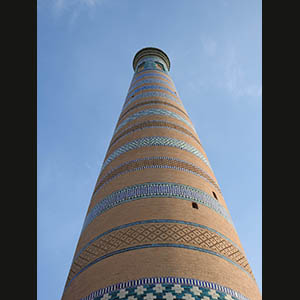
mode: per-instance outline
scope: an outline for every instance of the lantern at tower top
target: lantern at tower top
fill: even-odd
[[[147,47],[138,51],[135,56],[133,60],[133,68],[135,72],[139,72],[146,69],[157,69],[162,71],[167,72],[170,70],[170,61],[167,55],[161,50],[157,48],[151,47]]]

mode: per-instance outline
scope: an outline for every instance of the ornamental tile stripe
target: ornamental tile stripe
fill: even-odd
[[[122,110],[123,110],[130,104],[135,101],[139,99],[146,98],[155,98],[153,97],[165,98],[174,101],[178,104],[182,106],[182,103],[175,97],[167,93],[158,91],[151,91],[147,92],[144,92],[128,99],[124,104]]]
[[[188,117],[187,113],[185,112],[177,106],[165,101],[159,100],[147,100],[149,101],[140,102],[136,104],[127,110],[122,113],[119,118],[120,121],[126,114],[135,109],[136,109],[141,106],[150,105],[164,105],[169,106],[178,110],[182,113]]]
[[[143,58],[141,58],[138,62],[138,63],[137,67],[144,62],[148,61],[152,62],[156,62],[155,61],[162,63],[166,68],[166,64],[164,60],[157,56],[153,55],[149,56],[147,56]]]
[[[109,164],[115,159],[124,153],[128,152],[128,151],[144,147],[159,146],[175,147],[180,149],[191,153],[202,160],[210,169],[211,167],[208,161],[202,153],[193,146],[183,141],[174,138],[155,136],[150,137],[145,137],[134,140],[123,145],[117,149],[111,154],[108,157],[103,163],[101,171]]]
[[[166,77],[164,73],[160,74],[155,72],[149,72],[144,74],[138,73],[141,75],[135,75],[132,80],[130,84],[130,88],[129,89],[140,79],[146,77],[155,77],[164,79],[171,83],[174,88],[175,86],[171,78],[167,76]]]
[[[114,132],[114,134],[117,132],[129,122],[130,122],[139,118],[147,116],[156,115],[166,116],[174,118],[183,122],[188,126],[194,130],[195,130],[192,124],[187,120],[178,114],[168,110],[157,108],[159,109],[152,108],[151,109],[147,109],[142,111],[140,111],[129,116],[120,123],[116,128]]]
[[[192,222],[185,221],[181,220],[167,219],[152,219],[150,220],[143,220],[125,224],[116,227],[108,230],[104,233],[100,234],[91,240],[77,252],[73,259],[73,262],[78,258],[81,253],[93,243],[97,240],[106,235],[112,232],[122,229],[137,225],[148,224],[156,223],[179,224],[193,226],[193,227],[205,229],[213,233],[217,234],[229,242],[242,252],[244,251],[235,243],[230,239],[221,233],[214,229],[207,226]]]
[[[193,138],[200,146],[202,146],[200,142],[197,137],[193,135],[190,131],[183,127],[182,127],[175,123],[169,121],[155,120],[149,120],[144,122],[138,123],[129,127],[123,131],[119,133],[118,137],[113,137],[113,138],[109,147],[110,148],[121,138],[128,135],[129,134],[134,132],[137,130],[141,130],[147,128],[166,128],[175,130],[180,132],[188,136]]]
[[[174,90],[176,90],[174,86],[168,82],[164,80],[158,79],[148,78],[150,79],[145,79],[141,80],[130,86],[130,88],[128,92],[128,94],[130,93],[137,87],[144,84],[149,84],[153,83],[164,84],[168,86]]]
[[[138,80],[142,78],[146,77],[146,78],[151,76],[154,77],[159,77],[163,79],[167,80],[175,86],[171,77],[162,72],[161,72],[158,70],[153,71],[147,70],[139,72],[139,74],[134,74],[133,78],[130,84],[130,86],[136,82]]]
[[[147,70],[158,70],[163,73],[168,74],[168,69],[164,61],[165,60],[163,60],[156,56],[148,56],[141,59],[140,59],[135,71],[137,73],[141,72],[139,71],[137,71],[140,65],[144,63],[145,63],[144,68],[142,71]],[[165,70],[161,70],[156,67],[155,64],[157,62],[158,62],[162,64],[164,66]]]
[[[72,281],[79,275],[87,269],[93,265],[109,257],[126,252],[131,251],[142,249],[152,248],[163,247],[170,247],[186,249],[198,251],[217,256],[231,263],[247,274],[247,275],[251,277],[251,275],[244,269],[238,264],[228,258],[227,257],[213,251],[206,249],[182,244],[164,243],[154,243],[150,244],[147,244],[136,246],[129,247],[111,252],[100,257],[99,257],[85,266],[76,273],[66,284],[66,285],[65,289],[69,287]]]
[[[174,91],[168,88],[158,85],[146,85],[148,86],[143,86],[134,90],[134,91],[129,92],[126,98],[127,99],[129,99],[130,98],[132,94],[138,93],[140,91],[148,89],[160,89],[170,92],[171,94],[178,95]]]
[[[158,183],[150,182],[152,183],[147,183],[129,186],[112,193],[98,202],[87,215],[83,224],[82,233],[88,225],[97,217],[107,210],[124,203],[140,199],[163,198],[174,198],[196,202],[213,210],[222,216],[231,224],[233,224],[230,216],[226,209],[214,198],[203,191],[199,189],[186,185],[174,183]]]
[[[136,171],[143,170],[147,168],[165,168],[178,170],[186,172],[193,174],[202,178],[206,181],[221,193],[219,186],[215,182],[204,170],[197,166],[193,164],[186,161],[175,158],[167,157],[160,157],[146,157],[126,162],[118,166],[99,178],[97,182],[93,196],[95,196],[102,186],[123,174],[130,172]]]

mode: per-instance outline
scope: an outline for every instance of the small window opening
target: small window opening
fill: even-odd
[[[194,202],[192,202],[192,207],[196,209],[198,209],[198,204]]]
[[[131,97],[132,99],[134,97],[134,93]]]
[[[218,199],[214,191],[212,191],[213,195],[216,200],[218,200]]]
[[[165,70],[164,66],[160,63],[156,61],[155,60],[155,64],[158,69],[165,71]]]
[[[144,62],[140,64],[137,69],[138,72],[144,69],[145,62]]]

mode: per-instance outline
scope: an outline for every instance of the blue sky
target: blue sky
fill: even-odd
[[[262,213],[261,197],[262,107],[262,67],[261,0],[166,0],[162,1],[124,0],[38,0],[37,31],[37,150],[38,172],[37,193],[38,299],[45,300],[60,299],[95,183],[111,138],[133,75],[132,60],[137,51],[147,46],[158,47],[167,53],[171,62],[170,74],[200,138],[219,183],[241,241],[260,289],[262,290]]]

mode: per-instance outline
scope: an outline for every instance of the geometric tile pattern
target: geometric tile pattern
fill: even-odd
[[[71,281],[92,265],[110,256],[125,252],[144,248],[159,247],[178,247],[208,253],[222,258],[236,266],[252,277],[253,275],[250,267],[244,254],[237,245],[223,235],[212,229],[198,224],[172,220],[146,220],[121,226],[110,230],[96,237],[81,249],[74,257],[73,263],[68,277],[67,286],[71,283]]]
[[[193,146],[181,140],[173,138],[161,136],[151,136],[147,137],[144,137],[134,140],[122,145],[118,148],[106,158],[102,165],[101,171],[109,164],[118,157],[123,154],[131,150],[138,149],[144,147],[162,146],[179,148],[180,149],[191,153],[202,160],[210,169],[211,167],[208,161],[204,155],[197,149]]]
[[[93,292],[86,297],[79,299],[82,300],[117,300],[121,299],[126,300],[147,300],[160,299],[173,300],[177,299],[192,300],[211,300],[215,299],[222,300],[250,300],[243,295],[229,288],[213,283],[194,279],[173,277],[156,277],[154,278],[146,278],[120,283],[103,288]]]
[[[193,226],[191,230],[195,230],[198,228],[203,229],[209,232],[211,238],[213,238],[215,234],[226,240],[236,248],[242,251],[237,244],[221,233],[207,226],[192,222],[170,219],[151,219],[149,220],[142,220],[126,224],[121,225],[111,229],[95,237],[79,250],[74,257],[73,261],[89,246],[94,242],[103,236],[109,233],[122,229],[137,225],[155,224],[155,230],[161,228],[165,232],[165,226],[161,227],[161,226],[157,224],[174,224],[174,226],[171,226],[176,234],[178,234],[178,227],[186,234],[187,233],[186,226]],[[142,234],[141,229],[139,229],[139,234]],[[180,236],[183,236],[184,234],[180,233]],[[171,230],[168,234],[172,234]],[[160,232],[156,231],[157,235]],[[175,228],[175,225],[179,226]],[[147,232],[144,233],[148,234]],[[165,225],[168,226],[170,225]]]
[[[166,116],[174,118],[183,122],[188,126],[194,130],[195,130],[192,124],[180,115],[171,111],[170,111],[163,109],[156,109],[152,108],[152,109],[143,110],[131,115],[122,121],[116,128],[114,132],[114,134],[129,122],[137,119],[138,118],[139,118],[152,115],[159,115]]]
[[[129,92],[126,99],[130,98],[134,93],[138,93],[140,91],[147,89],[161,89],[169,92],[175,95],[177,94],[172,90],[168,88],[158,85],[146,85],[148,86],[143,86],[138,88],[133,91]]]
[[[166,81],[158,79],[152,79],[148,78],[150,79],[145,79],[135,83],[135,84],[131,86],[128,92],[129,93],[131,93],[133,89],[140,85],[144,84],[155,83],[164,84],[170,87],[174,90],[175,88],[173,85]]]
[[[95,195],[102,186],[107,183],[112,181],[115,178],[126,173],[136,171],[144,170],[147,168],[163,168],[174,169],[191,173],[202,178],[210,184],[221,193],[221,191],[219,187],[216,183],[204,170],[197,166],[191,163],[176,158],[166,157],[146,157],[129,161],[121,164],[104,175],[102,174],[98,179],[93,195]]]
[[[180,102],[179,98],[176,97],[164,92],[158,91],[153,91],[149,92],[144,92],[128,99],[127,102],[125,102],[122,109],[124,109],[132,102],[142,98],[154,98],[152,97],[166,98],[175,102],[182,106],[182,105]]]
[[[119,118],[120,121],[124,116],[126,114],[132,110],[137,108],[141,106],[148,105],[158,104],[165,105],[172,107],[175,109],[179,111],[188,117],[188,115],[181,109],[177,106],[167,102],[160,100],[149,100],[141,102],[140,102],[136,104],[127,110],[122,113]]]
[[[185,128],[174,123],[169,121],[157,120],[148,120],[140,123],[136,123],[136,124],[129,127],[123,131],[119,133],[119,135],[114,136],[111,142],[110,147],[115,143],[122,137],[134,132],[137,130],[141,130],[145,128],[166,128],[175,130],[187,135],[192,138],[200,145],[202,145],[201,144],[197,137],[191,132]]]
[[[146,69],[149,70],[158,70],[166,74],[168,74],[168,72],[166,70],[168,69],[165,63],[165,61],[156,56],[146,56],[148,57],[141,58],[139,61],[139,65],[137,66],[137,70],[141,64],[145,63],[144,70]],[[159,63],[163,64],[165,70],[158,69],[155,65],[155,62],[159,62]],[[137,73],[139,72],[135,72]]]
[[[175,183],[161,182],[160,183],[150,182],[151,183],[146,183],[129,186],[112,193],[99,201],[94,206],[87,215],[84,222],[82,232],[93,220],[104,212],[114,207],[125,203],[142,199],[149,199],[150,202],[152,198],[173,198],[185,200],[198,203],[198,204],[203,205],[213,210],[226,219],[229,223],[233,225],[231,217],[228,211],[213,197],[201,190],[187,185]]]
[[[133,85],[140,79],[146,77],[146,78],[148,77],[161,78],[166,80],[166,81],[170,82],[173,88],[175,89],[175,86],[170,77],[165,76],[163,72],[159,73],[157,73],[161,71],[156,71],[158,72],[152,72],[144,73],[140,72],[140,74],[134,76],[130,85],[129,90],[132,89]]]

